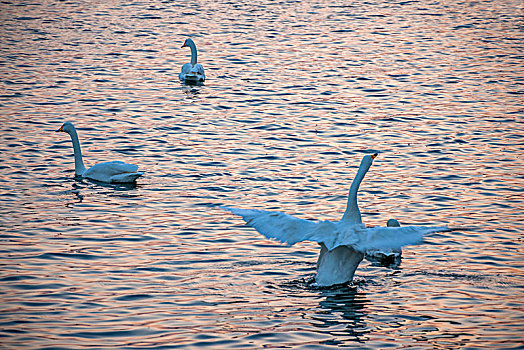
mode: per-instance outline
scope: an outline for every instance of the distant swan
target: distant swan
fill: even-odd
[[[71,137],[74,151],[75,165],[75,175],[102,182],[113,183],[129,183],[134,181],[144,173],[142,172],[137,172],[138,168],[136,165],[129,164],[119,161],[115,161],[100,163],[93,166],[88,169],[85,168],[82,157],[80,145],[76,129],[73,124],[69,122],[65,122],[56,132],[67,132]]]
[[[182,66],[181,72],[178,77],[185,82],[189,82],[196,83],[205,81],[205,77],[204,70],[202,65],[197,63],[197,51],[196,46],[192,39],[189,38],[185,40],[182,48],[186,47],[190,47],[191,51],[191,59],[190,63],[187,63]]]
[[[399,248],[404,245],[420,242],[425,234],[436,232],[448,231],[448,227],[430,227],[416,226],[394,227],[379,227],[367,228],[362,224],[361,217],[357,202],[357,194],[359,186],[377,154],[364,156],[350,188],[346,210],[340,222],[321,221],[317,222],[296,218],[285,213],[224,207],[223,208],[243,218],[246,223],[268,238],[273,238],[292,245],[298,242],[309,240],[320,243],[321,249],[317,264],[316,284],[320,286],[328,286],[348,282],[352,280],[356,269],[363,258],[366,251],[373,249],[382,249]]]

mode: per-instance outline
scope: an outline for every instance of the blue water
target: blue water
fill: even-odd
[[[522,1],[433,2],[429,1],[248,1],[240,2],[214,1],[81,2],[77,1],[5,1],[0,4],[0,240],[0,349],[170,349],[177,348],[244,349],[275,348],[320,349],[342,347],[364,349],[403,348],[432,349],[522,348],[524,341],[523,244],[524,220],[524,159]],[[237,218],[215,207],[221,205],[283,211],[301,218],[338,220],[345,208],[347,191],[363,154],[380,152],[360,188],[359,202],[365,224],[383,226],[390,217],[404,224],[449,225],[459,231],[430,235],[422,245],[405,247],[401,264],[391,269],[363,260],[351,285],[322,289],[311,286],[319,246],[308,241],[290,247],[265,239]],[[109,160],[124,160],[146,171],[135,186],[107,185],[74,178],[72,148],[68,135],[54,132],[67,119],[77,125],[86,165]],[[189,49],[180,47],[189,35],[195,40],[207,76],[204,86],[185,86],[178,81],[179,68],[189,60]]]

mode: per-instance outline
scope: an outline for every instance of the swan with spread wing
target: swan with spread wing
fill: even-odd
[[[327,286],[344,283],[351,281],[358,266],[362,260],[366,251],[374,249],[397,249],[408,244],[420,243],[424,235],[435,232],[449,231],[448,227],[407,226],[401,227],[366,227],[362,222],[357,200],[357,193],[360,185],[365,175],[371,166],[377,154],[370,155],[364,156],[357,173],[350,187],[346,210],[341,220],[337,222],[323,221],[314,222],[310,220],[300,219],[284,213],[260,210],[240,209],[228,207],[223,208],[243,218],[247,225],[254,228],[263,235],[291,245],[303,241],[311,241],[319,243],[321,248],[317,264],[316,284],[320,286]]]
[[[75,126],[70,122],[66,122],[55,132],[64,132],[70,135],[73,145],[75,164],[75,176],[79,176],[102,182],[113,183],[132,183],[144,173],[142,172],[138,172],[138,166],[132,164],[128,164],[121,161],[113,161],[96,164],[88,169],[84,166],[78,135]]]

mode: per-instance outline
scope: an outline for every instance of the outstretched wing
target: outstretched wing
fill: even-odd
[[[350,246],[359,251],[364,252],[371,249],[396,249],[406,245],[420,243],[425,235],[432,233],[450,231],[448,227],[409,226],[399,227],[377,227],[367,228],[361,224],[341,226],[341,222],[336,224],[329,221],[314,222],[309,220],[300,219],[284,213],[259,210],[241,209],[226,207],[222,208],[242,217],[248,226],[253,227],[260,233],[268,238],[273,238],[290,245],[307,240],[325,244],[327,249],[331,250],[339,246]]]
[[[226,207],[222,208],[242,217],[248,226],[255,228],[258,232],[268,238],[272,238],[290,245],[306,240],[315,241],[319,243],[323,241],[323,237],[330,235],[330,229],[334,228],[334,225],[329,225],[326,221],[317,223],[309,220],[300,219],[284,213],[259,210],[241,209]],[[322,231],[327,228],[323,235]]]
[[[371,249],[398,249],[405,245],[420,243],[425,235],[432,233],[450,231],[450,229],[446,226],[439,227],[417,226],[406,226],[402,227],[385,227],[357,228],[358,241],[352,245],[358,250],[364,252]],[[340,245],[343,242],[336,242]]]

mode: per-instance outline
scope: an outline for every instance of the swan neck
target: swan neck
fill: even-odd
[[[189,42],[189,46],[191,50],[191,65],[193,66],[197,64],[197,51],[196,46],[193,41]]]
[[[85,166],[84,165],[82,156],[81,149],[77,133],[75,129],[74,129],[68,134],[70,134],[72,141],[74,153],[75,165],[75,175],[82,175],[86,170]]]
[[[342,220],[357,224],[362,223],[361,216],[358,206],[357,199],[357,195],[359,187],[363,179],[369,168],[369,166],[365,166],[361,163],[360,167],[351,185],[349,192],[347,206],[346,210],[343,216]]]

